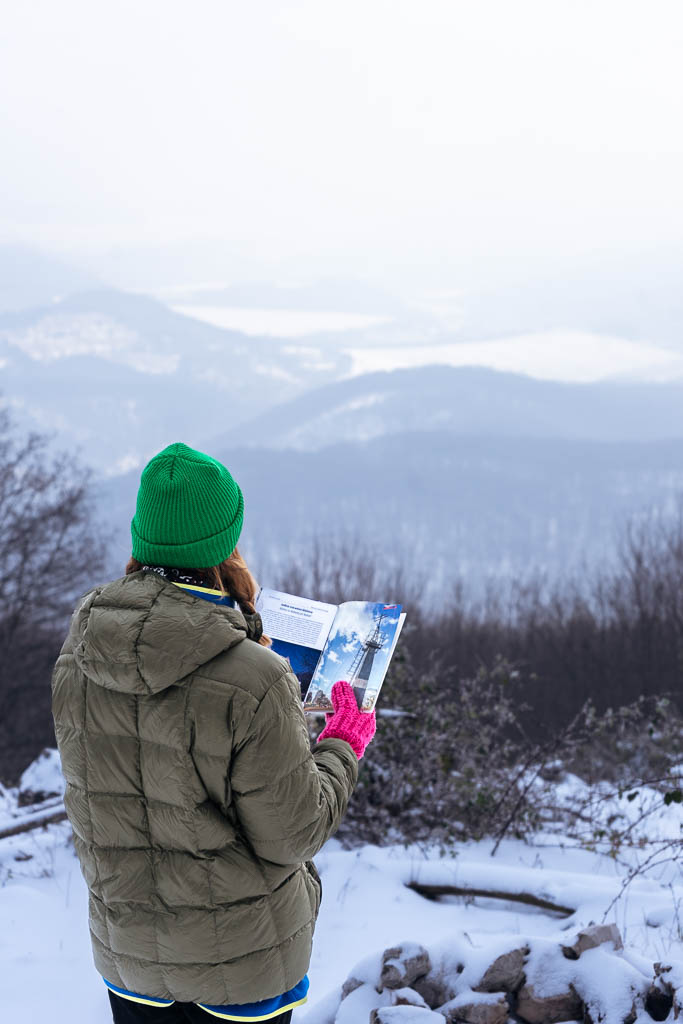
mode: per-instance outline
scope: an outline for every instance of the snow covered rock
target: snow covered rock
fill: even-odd
[[[518,995],[516,1013],[528,1024],[560,1024],[558,1022],[582,1020],[584,1007],[582,1001],[575,991],[571,988],[567,991],[549,995],[539,995],[532,985],[524,985]]]
[[[369,1020],[369,1024],[444,1024],[444,1018],[441,1014],[425,1009],[404,1005],[381,1008],[373,1011]]]
[[[588,949],[596,947],[608,942],[612,943],[615,950],[623,950],[623,944],[619,930],[615,923],[603,925],[593,925],[579,932],[576,939],[572,945],[562,945],[562,952],[567,959],[578,959],[582,953]]]
[[[381,988],[398,989],[411,987],[417,979],[428,974],[431,967],[429,955],[424,947],[415,943],[405,942],[398,946],[384,950],[380,979]]]
[[[470,945],[461,933],[455,933],[444,940],[430,945],[428,951],[431,966],[428,973],[416,979],[410,987],[422,997],[430,1008],[438,1010],[444,1004],[456,996],[461,990],[470,988],[472,979],[463,980],[464,965],[471,949]],[[474,980],[479,980],[489,962],[481,964],[481,969]]]
[[[673,960],[667,964],[654,964],[631,947],[624,949],[616,925],[593,925],[572,933],[569,941],[559,929],[549,936],[513,933],[482,936],[476,945],[465,932],[454,932],[424,946],[414,942],[403,942],[372,954],[355,965],[338,993],[336,1011],[331,1006],[328,1018],[314,1017],[307,1024],[354,1024],[440,1020],[453,1024],[507,1024],[510,1017],[522,1024],[557,1024],[575,1020],[587,1024],[644,1024],[648,1021],[683,1020],[683,964]]]
[[[413,988],[400,988],[402,989],[390,990],[391,1005],[410,1005],[430,1009],[423,998]]]
[[[348,997],[351,993],[364,984],[363,981],[351,975],[342,985],[341,994],[341,999],[342,1001]]]
[[[529,946],[524,946],[498,956],[487,969],[479,983],[473,986],[474,991],[486,993],[503,992],[515,992],[521,987],[525,980],[524,971],[525,959],[529,952]]]
[[[507,1024],[510,1007],[504,993],[483,994],[470,991],[463,993],[443,1006],[441,1010],[449,1024],[496,1024]]]
[[[443,978],[435,972],[432,972],[420,978],[416,979],[412,986],[412,990],[418,993],[423,999],[429,1008],[436,1009],[453,997],[453,990],[451,986],[447,984]]]
[[[365,984],[369,984],[379,991],[379,978],[382,966],[382,953],[378,951],[365,957],[355,964],[341,988],[341,1001],[346,1000],[353,992]]]
[[[390,1005],[390,998],[388,993],[379,993],[372,984],[364,983],[354,990],[340,1004],[335,1020],[335,1024],[364,1024],[369,1021],[374,1010]]]
[[[41,802],[50,797],[64,796],[65,785],[61,769],[61,763],[58,750],[49,748],[45,748],[41,753],[28,767],[21,776],[18,795],[18,806],[25,806]]]

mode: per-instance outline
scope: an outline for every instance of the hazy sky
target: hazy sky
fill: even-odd
[[[397,279],[414,273],[443,284],[473,265],[526,267],[577,262],[596,251],[627,251],[683,241],[683,135],[683,5],[677,0],[569,0],[423,0],[185,1],[3,0],[0,39],[0,218],[3,236],[83,254],[112,246],[214,240],[230,243],[239,262],[284,274],[347,273]]]

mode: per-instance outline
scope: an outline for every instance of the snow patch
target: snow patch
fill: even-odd
[[[64,357],[81,356],[97,356],[120,363],[147,374],[172,374],[178,369],[180,357],[178,353],[161,353],[148,348],[138,333],[111,317],[98,313],[67,314],[59,312],[45,315],[28,327],[0,330],[0,339],[21,350],[33,360],[51,362]]]
[[[51,796],[58,796],[63,797],[65,790],[65,784],[61,769],[61,761],[57,749],[46,748],[41,753],[29,766],[21,776],[19,784],[19,802],[23,804],[37,802],[46,799]]]

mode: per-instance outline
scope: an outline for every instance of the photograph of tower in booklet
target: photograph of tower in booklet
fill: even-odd
[[[374,707],[405,619],[400,605],[360,601],[345,602],[339,605],[318,602],[263,588],[257,597],[256,608],[262,617],[264,632],[273,639],[272,649],[289,661],[299,681],[305,711],[322,712],[333,710],[330,695],[334,681],[345,679],[352,685],[359,707],[364,711],[371,711]]]

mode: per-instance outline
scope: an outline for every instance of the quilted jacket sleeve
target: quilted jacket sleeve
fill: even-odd
[[[233,753],[230,782],[237,815],[247,838],[258,856],[275,863],[287,865],[311,859],[339,826],[358,777],[358,761],[349,744],[339,739],[323,740],[312,753],[301,702],[299,684],[292,672],[285,672],[269,689],[255,713],[247,737]]]

